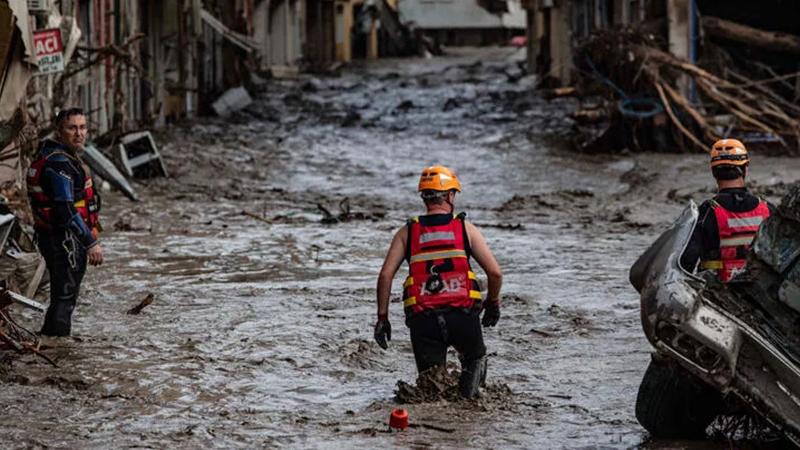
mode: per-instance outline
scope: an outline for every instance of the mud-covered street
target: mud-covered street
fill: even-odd
[[[171,177],[136,185],[144,201],[135,205],[116,192],[105,194],[102,216],[107,263],[89,272],[74,319],[74,337],[50,341],[57,369],[30,355],[6,363],[0,371],[0,440],[18,447],[116,448],[284,447],[295,448],[608,448],[655,447],[634,417],[635,396],[651,350],[641,331],[638,296],[627,281],[629,265],[692,198],[699,202],[714,192],[705,154],[582,155],[570,150],[562,137],[571,125],[565,114],[570,100],[543,101],[533,89],[533,79],[519,76],[514,49],[458,50],[437,59],[384,60],[347,66],[340,76],[269,81],[253,105],[228,120],[210,119],[177,127],[157,137]],[[455,205],[481,228],[504,271],[502,316],[497,327],[484,331],[490,357],[488,385],[479,401],[438,401],[407,404],[412,423],[435,426],[389,433],[384,425],[393,407],[398,381],[414,383],[416,371],[400,299],[403,268],[395,279],[390,314],[394,334],[387,352],[371,339],[375,315],[375,280],[394,231],[409,217],[423,212],[416,190],[420,168],[437,162],[457,169],[465,190]],[[800,172],[799,160],[754,155],[751,180],[758,191],[773,201]],[[125,313],[150,291],[156,299],[140,316]],[[22,321],[36,330],[42,317],[25,311]]]

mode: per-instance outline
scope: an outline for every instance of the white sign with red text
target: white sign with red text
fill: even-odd
[[[33,33],[35,53],[36,54],[39,70],[38,74],[50,74],[64,71],[64,62],[63,49],[60,28],[49,29],[36,31]]]

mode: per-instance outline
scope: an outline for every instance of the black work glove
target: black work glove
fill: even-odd
[[[377,322],[374,329],[374,339],[382,349],[387,349],[388,347],[387,341],[391,341],[391,327],[390,323],[388,319],[388,315],[384,314],[379,314]]]
[[[500,303],[499,299],[494,301],[486,301],[484,304],[484,314],[482,320],[482,325],[485,327],[492,327],[496,325],[500,317]]]

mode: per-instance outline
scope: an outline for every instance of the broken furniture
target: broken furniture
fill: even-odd
[[[118,145],[119,159],[124,169],[128,176],[138,178],[150,178],[162,176],[167,177],[167,171],[157,147],[149,131],[143,131],[129,134],[120,138],[120,144]]]

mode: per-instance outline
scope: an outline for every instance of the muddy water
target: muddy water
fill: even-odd
[[[568,128],[564,102],[546,103],[530,93],[530,80],[512,81],[507,74],[516,64],[511,51],[462,51],[442,59],[389,61],[353,66],[339,77],[271,82],[252,107],[226,122],[211,119],[159,136],[172,178],[140,185],[145,202],[134,205],[114,193],[106,195],[106,265],[89,273],[74,322],[75,338],[50,341],[58,370],[29,357],[14,361],[0,392],[0,438],[12,447],[139,447],[162,448],[234,447],[385,448],[492,448],[683,447],[683,443],[650,443],[632,415],[637,387],[649,359],[649,347],[640,330],[637,296],[627,282],[627,267],[691,197],[700,200],[711,191],[703,156],[584,156],[560,149],[554,138]],[[490,386],[484,398],[473,403],[440,401],[407,405],[412,423],[434,425],[441,430],[419,428],[388,434],[384,425],[392,407],[397,381],[413,382],[416,374],[398,295],[402,276],[397,276],[390,316],[394,327],[390,349],[382,352],[372,340],[375,277],[393,232],[422,206],[414,193],[419,169],[430,162],[457,167],[465,188],[457,203],[481,227],[505,272],[503,315],[498,327],[486,331]],[[758,158],[753,179],[762,187],[796,179],[799,165],[787,159]],[[345,197],[356,220],[324,226],[318,204],[337,214]],[[157,300],[138,317],[124,314],[150,291]],[[24,312],[24,320],[34,328],[40,318]],[[243,215],[242,210],[267,218],[269,224]]]

